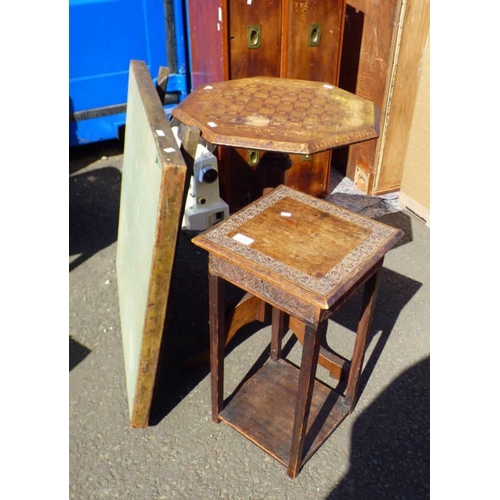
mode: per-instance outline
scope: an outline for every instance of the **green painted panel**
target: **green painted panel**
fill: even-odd
[[[131,424],[134,428],[147,426],[158,359],[180,219],[182,215],[184,186],[186,175],[186,167],[145,64],[138,61],[132,61],[129,80],[126,127],[116,265],[117,271],[121,326],[128,398]]]

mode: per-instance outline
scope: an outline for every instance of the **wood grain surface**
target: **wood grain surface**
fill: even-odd
[[[266,77],[253,77],[223,82],[215,82],[195,90],[173,110],[173,116],[183,123],[199,127],[204,138],[212,144],[292,153],[309,154],[378,137],[378,108],[370,101],[327,83],[290,79]]]
[[[248,270],[248,279],[262,277],[265,281],[288,291],[299,299],[326,310],[395,245],[402,235],[401,231],[338,206],[292,189],[282,185],[227,219],[217,226],[195,237],[193,243],[220,257],[229,264],[233,264],[244,272]]]

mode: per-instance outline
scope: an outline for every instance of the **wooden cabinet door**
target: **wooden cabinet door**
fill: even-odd
[[[291,0],[283,0],[283,32],[281,77],[327,82],[337,85],[339,80],[340,54],[342,42],[346,0],[310,0],[306,2],[299,2]],[[293,166],[286,172],[285,180],[286,185],[316,196],[324,196],[328,193],[331,165],[331,152],[327,151],[311,155],[292,155]]]
[[[340,57],[345,11],[345,0],[310,0],[306,2],[301,2],[290,0],[284,0],[283,30],[284,36],[282,52],[282,64],[281,73],[282,77],[326,82],[337,85],[339,78]]]
[[[329,150],[311,155],[290,155],[292,162],[292,166],[285,174],[285,185],[314,196],[323,197],[328,194],[328,187],[330,178],[331,160],[331,154]]]
[[[246,78],[252,76],[268,76],[281,77],[281,30],[282,4],[281,0],[261,0],[250,2],[246,0],[227,0],[228,50],[228,79]],[[258,151],[252,151],[240,148],[219,148],[219,170],[221,194],[232,212],[244,207],[261,195],[261,180],[256,169],[257,164],[262,152]]]
[[[281,49],[282,43],[281,36],[282,2],[274,0],[258,0],[250,2],[246,0],[227,0],[228,46],[228,73],[229,79],[235,79],[256,76],[281,77]],[[258,151],[252,151],[240,148],[219,148],[219,168],[221,195],[228,204],[232,212],[242,208],[261,195],[261,180],[256,169],[256,163],[263,153]]]
[[[281,49],[281,24],[282,6],[280,1],[272,0],[259,0],[251,3],[246,0],[228,0],[229,34],[229,79],[235,79],[256,76],[280,77]]]

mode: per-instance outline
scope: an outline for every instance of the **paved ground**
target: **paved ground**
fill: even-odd
[[[124,500],[202,500],[411,499],[429,499],[429,376],[430,366],[429,301],[429,228],[407,211],[397,211],[377,219],[405,230],[405,238],[386,258],[362,376],[360,400],[353,414],[346,419],[303,469],[296,480],[287,478],[284,467],[230,428],[211,422],[210,412],[208,365],[185,371],[181,362],[207,346],[206,255],[190,243],[190,234],[182,233],[172,287],[172,311],[165,338],[165,352],[149,428],[132,430],[129,426],[116,285],[115,259],[122,156],[119,143],[111,142],[70,153],[69,193],[70,197],[70,353],[69,464],[70,499],[79,500],[119,499]],[[227,355],[227,391],[231,391],[259,357],[267,352],[270,336],[269,328],[242,332]],[[358,297],[330,321],[327,339],[346,355],[352,349]],[[285,339],[291,360],[298,360],[299,348],[288,335]],[[328,380],[320,367],[318,377]]]

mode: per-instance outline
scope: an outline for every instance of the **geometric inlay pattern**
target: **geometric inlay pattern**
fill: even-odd
[[[271,77],[252,77],[209,84],[196,89],[172,111],[173,116],[185,124],[199,127],[204,138],[212,144],[294,153],[309,154],[378,137],[379,120],[377,107],[370,101],[327,83]]]

